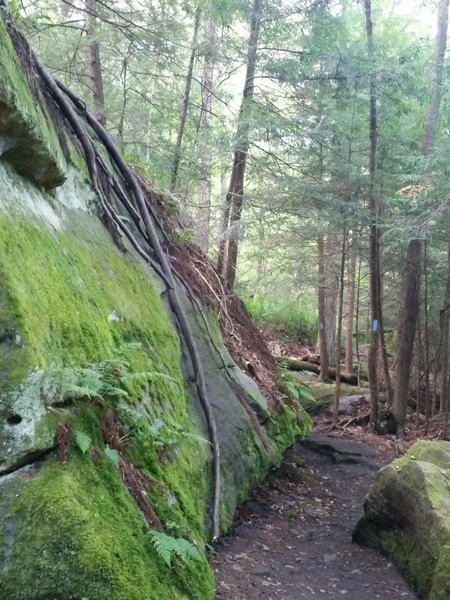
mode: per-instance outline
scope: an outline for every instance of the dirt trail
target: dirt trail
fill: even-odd
[[[234,531],[220,543],[215,563],[217,582],[217,600],[296,600],[321,598],[325,600],[345,599],[350,600],[398,599],[413,600],[415,595],[389,560],[374,551],[351,543],[351,532],[361,510],[364,496],[384,460],[378,451],[358,441],[337,439],[329,445],[326,437],[319,435],[313,444],[315,451],[299,445],[288,455],[282,468],[254,493],[241,510]],[[298,468],[303,457],[306,461],[306,469]]]

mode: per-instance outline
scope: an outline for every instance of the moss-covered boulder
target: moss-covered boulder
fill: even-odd
[[[356,542],[369,545],[386,552],[405,573],[420,596],[435,600],[444,600],[450,598],[450,442],[440,441],[433,442],[421,441],[413,445],[407,454],[381,470],[374,484],[365,500],[364,513],[357,525],[353,535]]]
[[[197,391],[190,357],[169,307],[164,282],[129,246],[117,246],[98,215],[98,205],[82,159],[44,100],[31,71],[27,73],[26,52],[20,60],[0,14],[0,94],[0,600],[211,600],[214,595],[214,576],[203,551],[210,540],[213,487],[212,451],[204,413]],[[220,526],[223,533],[230,526],[237,504],[243,500],[252,486],[261,481],[301,431],[294,409],[270,407],[253,382],[238,369],[225,349],[215,317],[200,310],[199,303],[179,285],[179,294],[201,357],[208,395],[218,430],[222,479]]]

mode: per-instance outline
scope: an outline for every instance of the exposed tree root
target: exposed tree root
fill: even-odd
[[[24,36],[10,22],[9,26],[14,36],[21,39],[27,49],[29,57],[45,90],[60,109],[83,150],[92,185],[100,205],[102,218],[115,239],[122,233],[138,253],[151,265],[166,284],[169,302],[187,347],[192,363],[197,391],[204,413],[213,450],[213,461],[214,483],[212,521],[212,535],[215,540],[220,533],[220,509],[221,487],[220,454],[216,422],[207,393],[204,373],[199,353],[190,326],[189,322],[178,295],[172,266],[160,242],[158,231],[163,232],[163,228],[146,197],[136,176],[121,156],[114,143],[105,130],[87,109],[84,103],[62,84],[54,80],[35,53]],[[113,202],[114,196],[126,209],[148,246],[148,250],[143,248],[116,212]],[[85,123],[93,130],[106,150],[117,172],[117,176],[107,166],[86,127]],[[132,195],[134,203],[130,202],[124,188]],[[98,166],[101,167],[103,177],[100,177]],[[123,185],[118,181],[118,175],[123,181]]]

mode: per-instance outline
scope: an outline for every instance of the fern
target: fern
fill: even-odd
[[[78,430],[75,430],[74,435],[75,433],[75,440],[78,447],[83,454],[87,454],[86,453],[90,448],[92,444],[92,440],[87,434],[82,431]]]
[[[120,457],[118,451],[112,448],[108,445],[107,445],[104,450],[104,454],[112,461],[117,468],[119,468],[120,464]]]
[[[298,402],[302,400],[307,400],[310,402],[315,403],[316,402],[315,398],[310,389],[307,383],[303,382],[297,378],[288,373],[282,372],[281,376],[282,380],[282,386],[285,392]]]
[[[204,558],[195,545],[189,541],[183,538],[176,538],[156,530],[151,530],[150,534],[153,546],[154,546],[159,557],[170,567],[172,563],[172,559],[174,554],[180,558],[185,563],[187,563],[191,560],[200,561]]]

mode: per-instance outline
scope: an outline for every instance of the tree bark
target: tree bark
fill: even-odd
[[[444,62],[447,44],[449,9],[449,0],[440,0],[438,4],[437,17],[437,31],[436,38],[434,72],[432,82],[432,89],[430,102],[428,108],[427,116],[422,145],[422,150],[424,155],[428,155],[434,150],[435,144],[437,124],[439,116],[442,93],[442,88],[444,72]]]
[[[249,116],[251,108],[251,103],[254,96],[254,83],[256,71],[257,55],[257,50],[262,18],[262,8],[263,0],[253,0],[251,23],[251,29],[248,46],[246,75],[243,96],[238,119],[238,124],[231,177],[226,198],[221,231],[221,238],[218,256],[218,269],[231,288],[235,284],[240,223],[244,199],[244,190],[246,163],[249,146],[249,135],[250,131]]]
[[[93,105],[94,114],[96,118],[103,127],[106,125],[106,117],[103,80],[100,50],[100,44],[97,38],[97,25],[98,17],[97,4],[96,0],[85,0],[86,13],[87,11],[85,29],[88,42],[87,73]]]
[[[338,233],[333,232],[329,232],[325,239],[325,257],[324,261],[325,277],[325,319],[326,327],[325,331],[327,340],[328,362],[330,366],[336,367],[336,353],[337,339],[336,335],[338,302],[339,292],[339,260],[341,245]]]
[[[350,374],[353,372],[353,340],[355,304],[355,296],[356,288],[355,284],[357,255],[357,251],[354,238],[350,251],[350,257],[348,263],[348,293],[346,327],[345,356],[345,373]]]
[[[209,252],[210,238],[210,227],[211,193],[212,186],[211,179],[212,162],[211,153],[211,131],[212,99],[214,84],[214,71],[216,56],[217,34],[217,26],[212,13],[206,21],[204,33],[205,52],[201,84],[201,109],[199,130],[200,136],[200,178],[199,201],[196,223],[197,242],[205,253]]]
[[[319,377],[321,381],[325,382],[329,381],[329,373],[328,352],[326,331],[327,327],[325,307],[325,263],[324,240],[323,233],[320,233],[317,240],[318,250],[318,305],[319,329],[318,334],[320,362],[320,373]]]
[[[443,413],[448,405],[449,379],[449,344],[450,308],[450,241],[449,239],[448,248],[448,263],[446,289],[444,300],[444,306],[442,312],[442,319],[441,323],[442,329],[441,364],[441,387],[440,408],[440,412]]]
[[[175,190],[177,183],[178,174],[181,157],[181,151],[186,123],[189,105],[192,82],[198,43],[198,34],[200,25],[201,11],[201,6],[199,5],[196,11],[195,15],[193,36],[191,46],[191,51],[185,83],[185,87],[180,111],[180,115],[175,146],[170,187],[171,191]]]
[[[374,70],[374,60],[375,54],[374,49],[372,11],[371,0],[364,0],[367,40],[368,54],[371,65],[371,70],[369,78],[369,138],[370,142],[369,161],[369,183],[368,206],[370,215],[369,236],[369,268],[370,290],[371,321],[370,328],[370,342],[368,358],[369,387],[370,391],[371,409],[370,424],[373,429],[378,430],[379,426],[379,398],[377,365],[379,349],[380,298],[379,235],[379,202],[376,192],[377,138],[377,82]]]
[[[420,275],[421,263],[421,241],[413,238],[408,244],[403,313],[397,360],[396,379],[396,384],[392,409],[397,433],[403,433],[409,394],[409,386],[411,366],[419,305]]]
[[[287,366],[288,369],[299,372],[308,371],[318,375],[320,374],[320,366],[316,364],[293,357],[287,357],[273,356],[277,363]],[[341,372],[341,382],[349,385],[356,386],[358,385],[358,378],[355,374],[347,375]],[[336,375],[337,373],[335,368],[329,368],[329,375],[331,380],[336,380]]]
[[[428,433],[430,418],[430,403],[431,399],[430,390],[430,352],[429,329],[429,310],[428,303],[429,299],[428,294],[428,245],[426,239],[424,243],[423,262],[424,284],[424,334],[425,356],[425,417],[426,421],[425,428],[425,435],[429,434]]]
[[[336,358],[336,373],[335,398],[333,414],[333,425],[337,428],[339,417],[339,405],[341,381],[341,348],[342,326],[344,295],[344,285],[345,271],[346,251],[347,233],[344,228],[342,240],[341,257],[339,277],[339,297],[338,306],[337,329]]]

